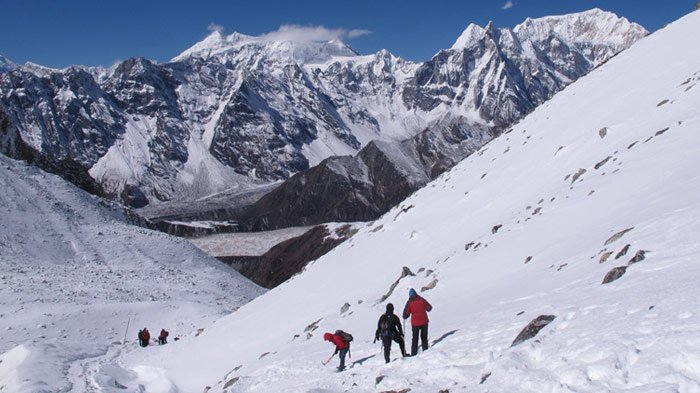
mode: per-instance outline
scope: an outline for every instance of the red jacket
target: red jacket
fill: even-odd
[[[418,295],[408,300],[404,309],[403,316],[405,320],[410,314],[411,318],[411,326],[423,326],[428,324],[429,320],[427,312],[431,311],[432,307],[425,299]]]
[[[335,344],[337,350],[345,349],[349,347],[349,344],[344,340],[342,336],[329,333],[324,334],[324,339],[331,342]]]
[[[146,342],[148,342],[150,339],[150,334],[148,330],[144,329],[142,335],[142,340]]]

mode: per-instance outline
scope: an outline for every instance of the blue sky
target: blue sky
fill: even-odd
[[[307,27],[324,27],[333,34],[345,37],[344,41],[363,54],[372,53],[385,48],[398,56],[417,61],[427,60],[440,49],[449,48],[470,22],[485,25],[490,19],[499,27],[512,27],[526,18],[577,12],[596,7],[614,12],[653,31],[691,11],[696,0],[500,0],[478,1],[456,0],[258,0],[254,1],[232,0],[203,0],[197,1],[163,0],[64,0],[0,0],[0,54],[18,63],[29,61],[52,67],[63,67],[73,64],[109,66],[117,61],[139,56],[165,62],[208,35],[213,27],[223,28],[224,35],[236,31],[250,35],[258,35],[278,30],[282,25],[299,25]]]

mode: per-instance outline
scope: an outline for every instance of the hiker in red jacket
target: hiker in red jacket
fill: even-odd
[[[405,306],[403,313],[403,318],[406,319],[411,315],[412,335],[411,356],[417,355],[418,339],[420,334],[422,349],[424,351],[428,349],[428,323],[429,321],[427,313],[432,310],[432,306],[423,298],[417,294],[415,290],[411,288],[409,291],[409,298]]]
[[[340,364],[336,371],[340,372],[345,369],[345,357],[348,352],[349,348],[349,342],[338,332],[335,334],[329,333],[325,333],[323,337],[325,341],[332,342],[336,347],[334,354],[331,357],[338,353],[340,358]],[[330,357],[327,362],[330,361]]]
[[[167,338],[169,334],[169,332],[164,329],[162,329],[158,338],[158,343],[159,345],[163,345],[167,343]]]
[[[149,345],[150,337],[150,333],[147,328],[145,328],[142,330],[141,337],[141,343],[142,347],[145,347]]]

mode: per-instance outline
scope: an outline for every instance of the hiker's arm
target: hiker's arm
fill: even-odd
[[[432,309],[432,306],[428,301],[424,299],[424,300],[426,304],[426,309],[429,313]]]
[[[397,329],[400,336],[403,337],[404,337],[404,335],[399,318],[397,317],[399,316],[395,316],[394,321],[394,323]]]

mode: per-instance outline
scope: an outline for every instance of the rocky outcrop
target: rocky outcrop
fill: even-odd
[[[333,233],[329,232],[329,228],[325,226],[317,226],[300,236],[285,241],[273,247],[260,257],[250,258],[244,261],[239,272],[261,286],[267,288],[273,288],[284,282],[301,271],[309,262],[317,259],[349,238],[356,232],[349,224],[333,229]],[[235,261],[230,257],[224,257],[229,261]]]
[[[515,346],[525,341],[535,337],[542,329],[554,320],[557,317],[553,315],[541,315],[534,319],[520,332],[511,345],[511,347]]]

